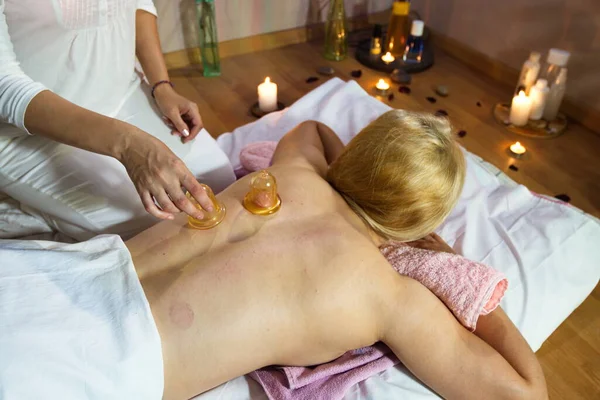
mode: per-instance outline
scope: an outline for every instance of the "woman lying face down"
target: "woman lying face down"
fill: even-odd
[[[545,384],[538,362],[520,334],[500,310],[481,323],[479,330],[488,336],[488,343],[461,327],[444,305],[419,283],[396,274],[377,248],[388,240],[410,241],[423,237],[439,225],[456,203],[464,181],[465,161],[446,120],[429,115],[392,110],[371,123],[344,148],[334,131],[314,120],[300,124],[280,141],[269,170],[276,178],[283,207],[274,215],[266,217],[249,214],[241,205],[252,176],[237,181],[217,197],[228,209],[224,221],[212,230],[202,231],[187,228],[185,217],[161,223],[127,242],[161,337],[165,376],[164,399],[187,399],[229,380],[267,365],[312,365],[329,361],[348,351],[383,340],[412,372],[443,397],[463,399],[545,398]]]
[[[268,365],[308,366],[331,361],[347,351],[383,341],[414,374],[442,397],[461,399],[546,399],[544,378],[534,354],[501,309],[479,319],[476,335],[462,327],[440,300],[419,283],[396,273],[379,251],[379,246],[389,240],[410,241],[428,235],[448,214],[458,199],[464,179],[465,161],[445,119],[401,111],[389,111],[367,127],[345,148],[331,129],[314,121],[304,122],[288,133],[279,143],[269,170],[277,179],[281,208],[274,214],[265,217],[249,213],[242,204],[253,176],[242,178],[217,196],[228,210],[222,222],[211,230],[196,230],[188,226],[185,214],[150,228],[126,242],[144,293],[152,312],[146,316],[156,326],[161,342],[148,349],[163,365],[132,365],[134,369],[164,371],[160,377],[148,376],[148,381],[160,379],[162,389],[142,398],[187,399],[238,376]],[[123,383],[113,374],[106,374],[116,398]],[[141,398],[131,390],[142,390],[141,385],[128,389],[129,398]],[[94,364],[94,352],[87,352],[86,365]]]

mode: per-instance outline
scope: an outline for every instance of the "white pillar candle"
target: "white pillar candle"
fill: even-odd
[[[532,105],[530,116],[530,120],[538,120],[542,118],[543,113],[549,91],[547,84],[547,80],[543,79],[538,79],[535,85],[530,89],[529,98],[531,99]]]
[[[531,110],[531,100],[526,96],[524,91],[520,91],[518,95],[513,97],[510,111],[509,120],[514,126],[523,126],[527,124]]]
[[[258,85],[258,97],[259,107],[261,111],[265,112],[269,112],[273,111],[277,109],[277,84],[271,82],[269,77],[266,77],[265,81]]]

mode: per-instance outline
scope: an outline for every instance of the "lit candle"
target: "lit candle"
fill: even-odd
[[[382,61],[384,61],[387,65],[395,60],[395,57],[389,52],[388,52],[383,56],[381,57]]]
[[[523,126],[527,124],[531,110],[532,103],[530,99],[526,96],[524,91],[520,91],[518,95],[513,97],[510,111],[509,120],[514,126]]]
[[[377,89],[383,92],[387,91],[390,87],[390,85],[383,79],[379,79],[379,80],[376,85],[376,89]]]
[[[517,141],[517,142],[511,145],[510,147],[510,151],[514,154],[519,156],[524,154],[526,152],[526,148],[520,144],[521,143]]]
[[[259,107],[261,111],[265,112],[269,112],[273,111],[277,109],[277,84],[271,82],[269,77],[266,77],[265,81],[258,85],[258,97]]]

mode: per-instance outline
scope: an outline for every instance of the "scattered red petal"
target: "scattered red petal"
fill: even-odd
[[[306,79],[306,83],[311,83],[315,82],[319,80],[319,78],[314,76],[312,76]]]
[[[409,94],[411,93],[411,89],[409,87],[405,86],[401,86],[400,85],[399,90],[400,93]]]
[[[360,78],[362,75],[362,70],[358,69],[359,70],[355,70],[351,71],[351,76],[355,78]]]
[[[458,136],[462,138],[462,137],[466,136],[467,132],[464,130],[460,130],[457,134]]]

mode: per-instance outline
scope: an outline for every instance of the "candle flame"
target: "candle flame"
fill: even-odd
[[[510,146],[510,150],[514,153],[518,155],[524,154],[526,152],[526,148],[523,146],[522,146],[520,142],[516,142]]]
[[[524,91],[522,90],[521,90],[518,95],[520,97],[526,97],[526,95]]]
[[[265,79],[265,83],[270,83],[270,77],[266,77]]]
[[[395,58],[389,51],[387,52],[386,52],[384,56],[381,57],[382,60],[386,63],[390,63],[394,61],[395,59]]]
[[[389,85],[384,79],[379,79],[375,86],[377,89],[385,91],[385,90],[389,89],[390,86]]]

